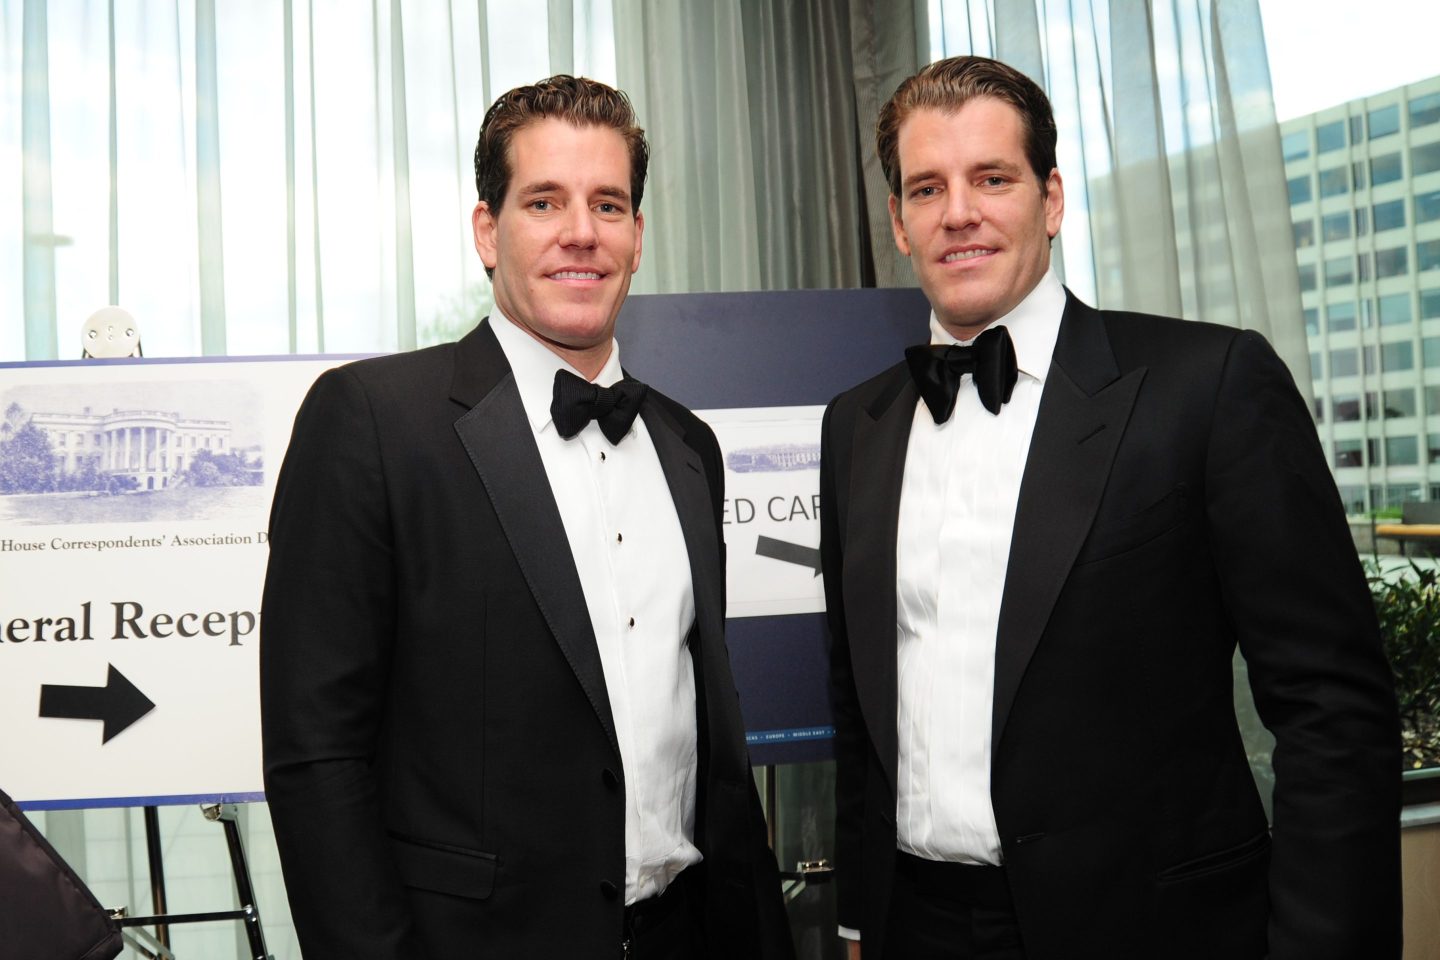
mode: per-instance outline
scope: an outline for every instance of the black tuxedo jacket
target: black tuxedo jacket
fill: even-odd
[[[1065,310],[1021,485],[997,635],[990,791],[1028,960],[1203,958],[1209,960],[1392,957],[1399,956],[1398,727],[1391,675],[1381,650],[1373,607],[1309,413],[1283,364],[1257,334],[1205,324],[1091,309],[1070,296]],[[901,477],[917,394],[902,363],[838,397],[827,411],[823,435],[822,542],[836,712],[840,923],[861,929],[866,960],[881,960],[896,846],[896,539]],[[1231,655],[1239,643],[1262,719],[1276,737],[1274,827],[1268,829],[1235,720]]]
[[[619,957],[624,891],[625,781],[601,663],[576,568],[511,371],[487,321],[458,343],[352,363],[320,376],[299,411],[273,505],[260,658],[266,789],[296,926],[305,955],[321,958]],[[694,586],[696,625],[687,641],[695,664],[699,763],[695,841],[705,858],[698,871],[711,957],[789,956],[791,949],[776,870],[751,775],[723,631],[722,465],[712,431],[682,407],[652,390],[642,410],[682,524]]]

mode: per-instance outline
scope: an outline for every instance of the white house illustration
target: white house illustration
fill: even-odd
[[[229,421],[190,419],[169,411],[114,409],[110,414],[95,414],[86,406],[83,413],[34,413],[30,422],[47,433],[63,472],[74,473],[85,460],[95,459],[99,470],[106,474],[135,477],[141,489],[153,490],[167,487],[175,476],[184,470],[199,450],[208,450],[217,456],[229,452],[231,425]]]

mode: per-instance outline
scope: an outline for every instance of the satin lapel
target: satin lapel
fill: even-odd
[[[1006,721],[1025,672],[1061,590],[1095,517],[1112,465],[1147,368],[1139,367],[1120,377],[1101,314],[1070,296],[1043,394],[1020,491],[997,635],[992,740],[997,755]]]
[[[591,703],[618,758],[619,750],[599,653],[581,585],[560,514],[549,489],[543,464],[512,374],[487,322],[457,345],[457,366],[451,397],[470,409],[454,423],[456,432],[482,482],[532,594],[554,636]]]
[[[901,485],[908,440],[918,395],[903,365],[877,389],[877,395],[857,414],[854,432],[844,551],[844,590],[846,619],[855,684],[865,723],[893,788],[897,780],[896,552]]]
[[[641,415],[659,459],[682,530],[690,566],[697,629],[692,635],[699,647],[691,652],[696,657],[697,709],[708,721],[696,732],[707,739],[706,755],[711,774],[737,780],[744,774],[744,759],[731,746],[743,741],[743,726],[734,697],[706,696],[707,690],[734,689],[724,642],[724,599],[720,547],[716,530],[712,494],[699,453],[687,443],[681,426],[658,403],[648,402],[642,406]]]

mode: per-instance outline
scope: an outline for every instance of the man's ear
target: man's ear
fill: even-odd
[[[632,274],[637,271],[641,260],[643,234],[644,228],[644,214],[637,211],[635,218],[635,223],[636,229],[634,251],[631,267]]]
[[[888,206],[893,234],[897,247],[902,254],[908,258],[911,254],[910,246],[901,217],[899,207],[899,201],[895,195],[891,194],[888,199]]]
[[[494,270],[498,262],[497,249],[497,223],[487,201],[482,200],[477,203],[472,213],[472,226],[475,248],[487,270]]]
[[[1064,195],[1062,178],[1057,169],[1052,169],[1045,183],[1045,191],[1044,206],[1047,234],[1052,241],[1059,233],[1064,211]]]

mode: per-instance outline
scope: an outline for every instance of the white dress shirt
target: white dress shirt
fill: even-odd
[[[897,610],[898,732],[897,839],[900,850],[931,860],[999,865],[1002,855],[990,794],[992,714],[996,636],[1020,486],[1065,303],[1064,287],[1048,272],[1026,298],[996,324],[1009,327],[1020,371],[1011,399],[996,416],[984,409],[970,375],[963,377],[952,418],[937,426],[923,400],[916,403],[902,480],[897,543]],[[956,343],[931,314],[932,344]]]
[[[683,533],[653,442],[640,417],[620,444],[611,444],[594,421],[569,440],[560,437],[550,417],[555,372],[562,369],[581,375],[558,356],[496,311],[490,321],[512,370],[568,539],[596,638],[621,755],[626,802],[626,904],[659,895],[682,870],[702,859],[693,843],[697,761],[694,669],[685,641],[696,619],[691,574]],[[592,382],[607,387],[622,378],[618,344],[613,342],[608,361]]]

